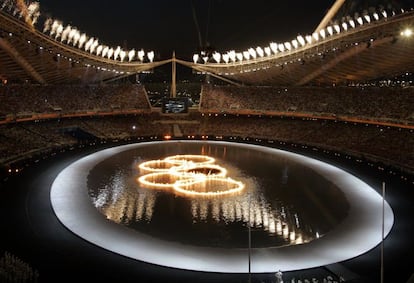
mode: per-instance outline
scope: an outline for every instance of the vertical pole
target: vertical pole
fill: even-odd
[[[249,276],[248,281],[250,283],[251,281],[251,225],[250,221],[251,217],[251,206],[250,195],[249,193],[248,202],[248,272]]]
[[[384,230],[385,212],[385,182],[383,182],[382,185],[382,232],[381,251],[381,281],[379,282],[383,283],[384,281]]]
[[[170,97],[175,98],[176,96],[176,67],[175,52],[173,52],[172,65],[172,79],[171,86]]]

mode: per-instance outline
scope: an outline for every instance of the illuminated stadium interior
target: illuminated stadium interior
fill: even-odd
[[[276,282],[275,271],[282,270],[284,282],[397,282],[414,282],[414,265],[406,259],[414,252],[412,217],[414,210],[414,3],[410,1],[327,1],[318,24],[279,38],[273,34],[264,40],[240,43],[234,34],[234,45],[197,46],[189,53],[177,46],[153,48],[142,36],[142,46],[101,40],[102,34],[88,33],[87,28],[50,13],[51,4],[28,0],[0,0],[0,157],[2,238],[0,248],[0,282],[76,282],[81,276],[107,282]],[[276,157],[283,165],[272,173],[273,159],[263,152],[280,151],[301,157],[310,166],[300,170],[282,157]],[[331,176],[324,181],[308,181],[295,172]],[[319,213],[323,233],[304,221]],[[197,20],[197,3],[192,1],[190,15],[196,24],[201,42],[201,29]],[[212,22],[215,2],[210,0],[208,12]],[[114,152],[130,149],[130,156],[119,157]],[[92,185],[105,189],[91,197]],[[243,153],[233,153],[232,146],[246,147]],[[201,147],[190,151],[184,146],[191,142]],[[283,196],[289,195],[295,202],[283,204]],[[350,182],[335,174],[336,170],[350,177]],[[382,203],[382,210],[375,214],[373,206]],[[337,197],[338,204],[322,202]],[[359,224],[367,218],[372,226]],[[268,247],[273,240],[281,245]],[[210,144],[229,145],[221,147],[206,146]],[[261,148],[256,153],[247,146]],[[296,187],[301,187],[301,193],[294,194]],[[114,243],[117,237],[126,241]],[[336,221],[346,224],[341,228]],[[350,228],[355,221],[357,228]]]

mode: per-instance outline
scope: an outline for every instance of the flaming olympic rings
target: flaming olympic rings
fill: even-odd
[[[139,168],[142,175],[137,179],[142,186],[153,189],[170,189],[179,194],[191,197],[211,197],[235,194],[241,192],[245,187],[244,183],[233,179],[227,176],[227,171],[225,168],[215,164],[215,158],[204,155],[173,155],[160,160],[152,160],[141,163]]]

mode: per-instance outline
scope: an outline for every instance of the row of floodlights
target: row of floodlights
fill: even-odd
[[[210,62],[210,58],[212,58],[214,63],[231,63],[240,62],[248,60],[253,60],[257,58],[261,58],[266,56],[270,56],[285,52],[289,52],[295,49],[303,47],[307,44],[311,44],[323,40],[329,36],[345,32],[352,28],[356,28],[359,26],[383,19],[388,18],[388,13],[383,9],[380,13],[374,12],[371,16],[367,14],[348,21],[345,21],[341,24],[335,24],[319,30],[310,35],[303,36],[299,34],[296,38],[289,42],[279,43],[271,42],[269,46],[264,47],[250,48],[246,51],[238,52],[232,50],[222,54],[216,51],[211,56],[203,51],[199,54],[197,53],[193,55],[193,63],[206,63]],[[392,12],[392,16],[394,16],[396,12]]]
[[[119,46],[115,48],[104,45],[99,43],[98,39],[86,35],[70,25],[64,26],[61,21],[48,18],[44,23],[43,32],[56,40],[78,48],[97,56],[122,62],[126,61],[130,62],[135,61],[144,62],[153,62],[154,58],[154,51],[145,52],[143,49],[139,50],[134,49],[126,51]],[[38,2],[33,2],[25,6],[15,4],[13,0],[5,0],[1,6],[1,9],[7,9],[12,12],[13,15],[23,19],[29,24],[33,26],[37,23],[40,16],[40,8]]]
[[[48,18],[44,24],[43,33],[49,33],[49,36],[63,43],[82,49],[86,52],[109,59],[118,60],[122,62],[127,61],[129,62],[138,60],[143,63],[146,57],[149,62],[153,62],[154,56],[154,51],[146,52],[142,49],[137,51],[133,49],[126,51],[119,46],[115,48],[100,44],[98,39],[86,35],[70,25],[64,26],[61,21]]]

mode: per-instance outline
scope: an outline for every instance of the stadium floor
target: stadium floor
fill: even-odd
[[[27,168],[19,174],[2,183],[0,194],[0,216],[2,228],[0,250],[2,254],[6,251],[15,255],[35,268],[40,274],[38,282],[72,282],[88,279],[98,282],[249,282],[275,282],[274,274],[252,274],[250,279],[248,274],[236,274],[193,272],[158,266],[130,259],[100,248],[78,237],[64,227],[55,216],[52,209],[49,196],[51,184],[59,172],[75,160],[98,149],[98,147],[67,152],[42,160]],[[384,282],[406,283],[414,271],[414,264],[409,260],[414,252],[412,216],[414,212],[414,187],[393,177],[387,181],[386,199],[393,209],[395,220],[393,228],[384,243]],[[379,246],[356,258],[329,266],[305,270],[284,272],[284,281],[289,283],[292,278],[300,279],[316,277],[320,279],[340,273],[346,276],[347,282],[380,282],[381,255]],[[380,188],[383,178],[378,175],[377,171],[354,164],[350,170],[356,172],[375,188]],[[345,169],[353,164],[343,164]]]

